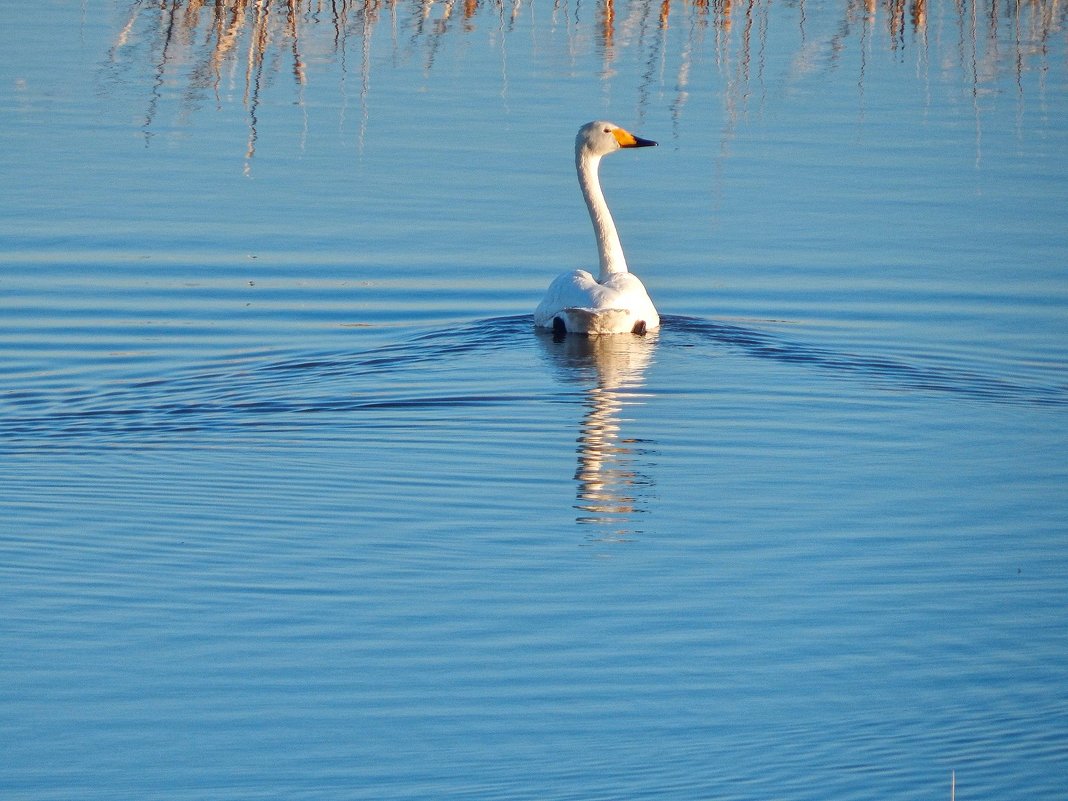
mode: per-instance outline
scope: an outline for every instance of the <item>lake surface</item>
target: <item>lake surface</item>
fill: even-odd
[[[652,2],[580,3],[50,2],[0,7],[0,794],[6,799],[950,799],[1064,799],[1068,784],[1068,13],[1061,3]],[[629,258],[665,318],[658,333],[586,339],[535,333],[530,313],[555,274],[597,261],[573,168],[573,132],[592,118],[608,118],[661,145],[608,158],[600,174]]]

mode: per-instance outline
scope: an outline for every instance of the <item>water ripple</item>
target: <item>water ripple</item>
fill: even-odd
[[[3,398],[8,410],[0,424],[0,440],[17,447],[84,437],[133,437],[206,430],[287,427],[298,417],[367,411],[394,412],[395,416],[346,422],[350,425],[404,425],[403,415],[413,410],[456,409],[533,403],[549,394],[538,382],[527,386],[509,372],[510,358],[488,373],[477,360],[499,351],[520,352],[539,339],[532,334],[530,315],[485,319],[460,328],[433,331],[363,352],[307,353],[271,358],[262,355],[240,362],[95,388],[54,389],[16,388]],[[738,350],[748,356],[873,382],[895,390],[919,391],[1000,404],[1060,406],[1068,405],[1068,387],[1039,382],[1027,383],[970,369],[936,366],[873,354],[854,354],[817,347],[754,328],[695,318],[668,315],[659,336],[648,341],[660,360],[669,359],[672,351],[701,344]],[[591,354],[567,349],[557,366],[580,378],[589,375],[575,366]],[[422,370],[415,378],[404,374],[411,370]]]
[[[964,368],[942,368],[873,354],[865,355],[834,351],[788,340],[773,334],[741,326],[687,317],[665,317],[665,327],[692,339],[712,342],[737,348],[750,356],[840,373],[873,380],[895,388],[948,394],[997,403],[1062,406],[1068,404],[1068,385],[1026,384]]]

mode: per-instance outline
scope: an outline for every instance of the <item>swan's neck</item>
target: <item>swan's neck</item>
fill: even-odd
[[[600,276],[602,280],[611,274],[629,272],[616,228],[600,186],[598,175],[598,168],[601,157],[578,150],[576,154],[576,164],[580,186],[589,211],[597,242],[600,260]]]

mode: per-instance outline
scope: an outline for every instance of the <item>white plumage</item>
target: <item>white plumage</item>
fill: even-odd
[[[575,156],[579,183],[591,217],[600,257],[600,271],[596,279],[589,271],[577,270],[560,275],[551,284],[544,298],[535,311],[535,326],[560,332],[584,334],[643,333],[659,328],[659,316],[642,282],[629,271],[615,225],[600,187],[598,169],[601,157],[624,148],[655,146],[656,142],[640,138],[610,122],[594,121],[583,126],[576,137]]]

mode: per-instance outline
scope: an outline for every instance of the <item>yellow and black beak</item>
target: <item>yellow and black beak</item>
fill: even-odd
[[[617,128],[612,132],[621,148],[631,148],[657,146],[657,142],[651,140],[638,137],[622,128]]]

